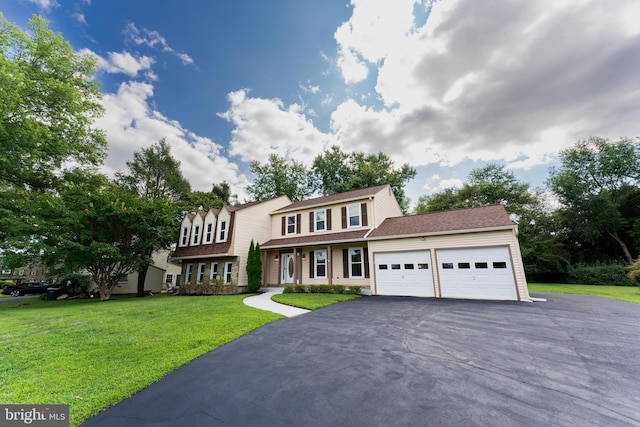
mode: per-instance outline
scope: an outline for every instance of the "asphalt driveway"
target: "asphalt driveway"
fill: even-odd
[[[221,347],[180,368],[143,391],[85,422],[84,426],[368,426],[605,426],[640,425],[640,305],[581,295],[534,294],[548,298],[548,302],[526,303],[425,299],[404,297],[369,297],[334,305],[297,317],[276,321]]]

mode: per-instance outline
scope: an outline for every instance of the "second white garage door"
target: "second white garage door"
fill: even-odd
[[[490,248],[458,249],[438,250],[436,252],[442,297],[481,299],[510,300],[517,300],[515,281],[508,249],[507,247],[492,247]]]
[[[413,251],[411,252],[385,253],[376,253],[375,258],[376,290],[378,295],[413,296],[430,297],[434,296],[433,278],[431,270],[430,251]]]

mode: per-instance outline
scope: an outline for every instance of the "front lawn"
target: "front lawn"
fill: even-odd
[[[0,339],[3,350],[0,374],[0,402],[7,404],[70,404],[70,423],[74,425],[133,394],[158,380],[176,368],[219,346],[283,316],[245,306],[242,301],[247,295],[204,297],[184,297],[157,295],[152,297],[115,299],[107,302],[92,300],[52,301],[29,300],[16,303],[0,303],[3,330]]]
[[[546,292],[570,294],[585,294],[631,302],[640,304],[640,288],[633,286],[606,286],[590,285],[568,284],[546,284],[528,283],[529,292]]]
[[[272,295],[271,299],[276,302],[296,307],[311,310],[317,309],[335,303],[354,299],[361,297],[358,295],[340,294],[318,293],[286,293],[281,294]]]

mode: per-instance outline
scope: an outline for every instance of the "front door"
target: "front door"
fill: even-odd
[[[281,284],[292,284],[294,281],[294,258],[293,254],[282,254],[281,273]]]

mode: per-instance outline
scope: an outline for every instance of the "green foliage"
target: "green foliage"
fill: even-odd
[[[221,184],[213,184],[211,192],[193,191],[184,196],[182,200],[185,206],[185,210],[189,211],[193,211],[201,207],[205,210],[213,208],[219,209],[226,205],[237,203],[237,195],[231,193],[230,186],[225,180]]]
[[[640,287],[640,258],[639,258],[629,267],[627,269],[627,276],[631,281],[634,284]]]
[[[292,201],[299,201],[310,197],[314,191],[313,183],[309,173],[304,165],[296,160],[288,161],[286,159],[275,154],[271,154],[265,164],[255,161],[250,162],[251,171],[255,176],[254,182],[246,188],[247,192],[254,200],[258,201],[280,196],[285,195],[289,197]]]
[[[633,246],[637,241],[634,230],[640,216],[640,206],[637,202],[640,198],[640,142],[624,138],[617,141],[594,137],[584,141],[581,141],[560,153],[561,166],[551,171],[551,176],[548,181],[550,187],[557,196],[562,206],[557,213],[562,227],[563,237],[570,246],[598,251],[601,247],[602,238],[609,239],[617,245],[619,254],[631,265],[639,248]]]
[[[547,292],[567,294],[582,294],[608,298],[640,304],[640,291],[637,287],[619,286],[582,285],[549,283],[550,284],[528,283],[529,292]]]
[[[322,194],[332,194],[372,187],[384,184],[390,185],[401,208],[406,212],[410,203],[404,191],[404,185],[416,176],[416,169],[404,163],[399,169],[394,168],[394,163],[387,154],[380,152],[376,154],[367,154],[360,152],[343,153],[338,146],[334,146],[315,158],[312,167],[312,171],[316,185]]]
[[[309,292],[308,287],[303,285],[295,285],[293,288],[293,292],[296,293],[305,293]]]
[[[594,264],[579,264],[575,266],[570,266],[568,270],[568,283],[584,284],[589,285],[618,286],[633,286],[634,284],[630,277],[627,276],[628,272],[628,268],[624,265],[620,263],[596,263]]]
[[[351,286],[344,292],[347,294],[355,295],[359,295],[361,291],[361,288],[358,286]]]
[[[262,260],[259,242],[255,245],[252,239],[251,242],[247,257],[246,269],[248,277],[248,284],[247,291],[251,293],[257,292],[260,288],[262,284],[261,282],[262,276]]]
[[[324,307],[331,304],[350,300],[360,298],[360,295],[350,295],[326,293],[317,293],[313,294],[307,293],[284,293],[271,296],[273,300],[279,303],[288,305],[309,310],[313,310]]]
[[[75,296],[82,295],[87,293],[91,285],[91,276],[84,274],[74,273],[63,275],[59,280],[56,285],[64,289],[64,292],[70,296]]]
[[[62,185],[68,175],[64,173],[65,169],[98,166],[106,155],[107,143],[103,132],[93,126],[94,120],[103,114],[99,84],[94,78],[95,61],[92,57],[77,55],[67,41],[47,28],[47,23],[42,17],[34,16],[29,22],[28,32],[9,22],[0,13],[0,145],[2,152],[0,159],[0,237],[3,241],[3,248],[24,246],[29,243],[33,234],[38,235],[41,210],[51,197],[51,193]]]
[[[294,286],[289,286],[285,287],[283,293],[301,293],[324,294],[330,293],[333,294],[350,294],[359,295],[361,288],[357,286],[350,287],[348,288],[342,285],[296,285]]]
[[[295,290],[293,286],[287,286],[283,289],[283,293],[295,293]]]
[[[164,137],[158,143],[134,153],[134,159],[126,162],[129,172],[116,171],[116,182],[127,187],[140,196],[147,198],[157,198],[166,197],[174,201],[185,197],[191,190],[189,182],[184,178],[180,170],[180,162],[172,157],[170,148]]]

